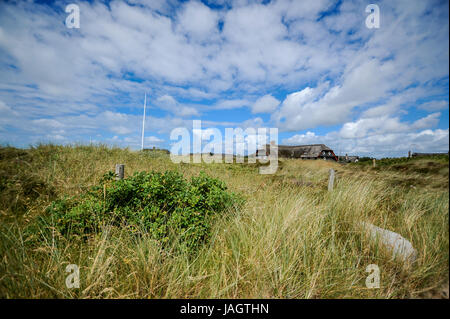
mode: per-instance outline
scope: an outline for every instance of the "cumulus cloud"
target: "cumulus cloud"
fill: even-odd
[[[438,37],[431,37],[430,30],[417,27],[426,22],[421,17],[426,13],[427,7],[422,4],[416,8],[412,8],[403,3],[396,5],[386,3],[383,12],[383,27],[374,32],[368,33],[368,28],[361,28],[362,21],[357,12],[364,9],[363,4],[344,2],[340,8],[341,14],[328,16],[324,19],[328,27],[334,30],[350,32],[355,43],[365,44],[359,48],[350,46],[351,50],[343,48],[348,59],[341,74],[337,78],[332,85],[323,90],[326,81],[319,82],[315,87],[307,87],[288,96],[273,116],[274,122],[285,130],[290,131],[309,129],[317,126],[341,124],[348,120],[356,110],[370,107],[365,116],[389,115],[397,112],[408,103],[413,104],[419,99],[430,95],[436,88],[428,84],[435,81],[441,76],[448,76],[448,71],[438,70],[440,65],[448,66],[448,44],[443,51],[429,51],[430,47],[440,47],[439,41],[444,41],[446,31],[436,30]],[[444,107],[442,103],[434,107],[424,104],[431,111]],[[443,25],[443,30],[448,30],[448,23]],[[442,14],[433,8],[437,16]],[[428,63],[431,61],[441,61],[438,63]],[[410,37],[404,36],[410,32]]]
[[[251,108],[253,114],[254,113],[270,113],[276,109],[280,103],[281,102],[272,96],[273,95],[268,94],[260,98],[255,101]]]
[[[344,139],[336,132],[331,132],[325,135],[317,135],[313,132],[308,132],[304,134],[297,134],[287,139],[283,139],[282,143],[295,145],[323,143],[332,148],[337,155],[350,154],[365,156],[385,157],[398,156],[406,156],[409,150],[420,152],[447,152],[449,147],[449,130],[435,129],[437,130],[425,130],[417,132],[409,132],[391,133],[372,135],[354,139]]]
[[[369,139],[384,134],[417,134],[432,128],[433,135],[445,126],[437,128],[439,117],[447,115],[448,100],[442,97],[448,95],[448,2],[403,2],[381,1],[382,24],[379,30],[365,28],[365,3],[349,1],[337,2],[329,0],[311,1],[282,0],[265,3],[246,1],[224,2],[214,6],[195,1],[188,2],[135,0],[117,1],[106,3],[96,1],[79,3],[82,20],[80,29],[67,29],[64,24],[66,16],[62,1],[50,5],[32,2],[0,2],[0,91],[3,99],[0,105],[0,139],[24,145],[35,139],[53,136],[58,140],[78,140],[90,135],[126,143],[125,138],[139,137],[140,120],[143,92],[147,92],[150,100],[149,107],[157,107],[160,116],[147,116],[153,134],[165,134],[173,127],[193,125],[187,119],[194,116],[217,125],[273,125],[286,132],[313,131],[318,127],[332,127],[337,134]],[[253,118],[254,114],[264,114],[264,119],[270,116],[270,122],[266,123],[260,118]],[[417,108],[426,113],[421,119],[413,113]],[[403,121],[405,113],[415,120]],[[283,96],[279,102],[274,96]]]
[[[146,143],[150,143],[157,144],[163,142],[164,140],[159,138],[155,136],[146,136],[144,139],[144,140]]]
[[[439,101],[432,101],[424,103],[419,105],[418,108],[421,109],[428,111],[435,111],[439,110],[448,109],[449,105],[449,101],[441,100]]]
[[[360,138],[372,135],[379,135],[393,133],[412,131],[432,127],[436,125],[440,117],[440,113],[434,113],[422,118],[421,118],[411,124],[405,122],[401,122],[398,117],[391,118],[387,116],[384,116],[376,118],[362,118],[354,122],[348,122],[344,124],[338,134],[343,138]]]
[[[2,118],[4,118],[10,116],[16,116],[19,114],[15,111],[9,106],[4,102],[0,100],[0,114]]]
[[[426,128],[433,127],[438,124],[441,113],[439,112],[435,113],[434,113],[427,115],[427,116],[416,121],[412,124],[412,128],[415,129],[422,129]]]
[[[198,110],[193,107],[183,105],[177,102],[172,96],[168,95],[164,95],[162,96],[157,98],[155,104],[161,108],[162,109],[169,111],[173,114],[177,116],[184,117],[194,116],[198,116],[199,114]]]
[[[307,87],[300,91],[288,95],[278,111],[274,115],[275,122],[279,125],[283,124],[285,130],[299,130],[311,128],[321,125],[328,125],[339,124],[348,119],[353,109],[358,106],[363,106],[370,102],[377,102],[388,94],[388,91],[393,89],[391,80],[394,76],[394,65],[390,63],[381,64],[378,60],[372,59],[361,64],[343,74],[342,79],[342,84],[330,87],[327,81],[314,88]]]
[[[200,2],[194,1],[186,3],[180,11],[177,19],[179,30],[194,40],[203,41],[212,37],[218,36],[218,26],[219,14]]]
[[[339,131],[332,131],[324,135],[318,135],[313,132],[309,131],[303,134],[296,134],[289,138],[285,138],[282,142],[288,144],[316,144],[321,143],[326,144],[335,150],[338,154],[356,154],[382,157],[383,156],[404,156],[414,146],[415,151],[424,151],[445,152],[449,146],[449,130],[436,129],[432,131],[431,127],[435,126],[440,114],[434,113],[411,123],[402,122],[397,118],[391,118],[386,116],[378,118],[365,118],[352,122],[345,123]]]
[[[245,99],[232,99],[228,100],[222,100],[218,101],[215,105],[212,106],[212,109],[225,110],[233,109],[238,108],[242,108],[242,107],[250,105],[252,103]]]

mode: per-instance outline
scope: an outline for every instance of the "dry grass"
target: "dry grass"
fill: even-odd
[[[146,154],[101,146],[91,147],[68,147],[44,145],[24,151],[3,148],[0,152],[0,178],[10,181],[1,189],[0,268],[0,297],[13,298],[290,298],[414,298],[424,296],[448,282],[449,260],[448,184],[448,167],[421,173],[416,170],[374,169],[321,161],[284,160],[276,175],[259,175],[256,167],[244,164],[173,164],[167,156]],[[38,248],[29,246],[22,230],[43,212],[46,206],[57,197],[77,194],[96,184],[106,171],[113,170],[115,162],[125,164],[125,175],[144,170],[180,170],[186,177],[198,174],[201,170],[226,182],[230,189],[245,196],[247,202],[241,210],[223,215],[214,225],[211,239],[196,256],[161,251],[156,243],[146,236],[136,237],[124,230],[108,227],[89,242],[42,240]],[[362,220],[397,232],[409,240],[418,251],[418,260],[412,267],[406,267],[382,249],[370,243],[357,227]],[[366,268],[367,264],[377,264],[381,272],[381,289],[365,288]],[[67,289],[65,284],[67,264],[77,264],[80,268],[80,289]],[[331,166],[338,172],[334,192],[327,192],[327,173]]]

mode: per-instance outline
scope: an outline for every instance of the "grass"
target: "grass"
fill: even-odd
[[[448,159],[419,159],[383,165],[373,168],[369,165],[343,165],[326,161],[305,161],[283,158],[275,175],[259,175],[257,165],[237,164],[173,164],[167,154],[145,153],[103,146],[70,146],[41,145],[25,150],[0,147],[0,297],[5,298],[421,298],[448,283],[449,259],[448,178]],[[143,229],[140,236],[136,236],[125,229],[108,225],[85,241],[69,238],[41,236],[49,229],[39,229],[31,239],[25,229],[40,217],[53,200],[66,196],[79,195],[99,182],[104,173],[114,169],[114,163],[125,163],[125,175],[129,176],[135,172],[175,170],[190,178],[203,170],[210,176],[223,180],[231,191],[241,194],[246,200],[244,206],[221,215],[212,226],[210,240],[202,246],[197,254],[178,253],[176,239],[168,249],[163,250]],[[418,259],[411,267],[392,258],[388,252],[371,242],[358,226],[363,220],[399,233],[410,241],[418,252]],[[380,269],[380,289],[369,289],[365,287],[366,266],[376,263]],[[65,283],[67,275],[65,269],[68,264],[77,264],[80,269],[80,289],[67,289]],[[335,168],[337,175],[335,190],[327,192],[328,168]]]

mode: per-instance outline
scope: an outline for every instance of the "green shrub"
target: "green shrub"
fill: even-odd
[[[224,183],[220,180],[209,177],[202,172],[197,176],[188,181],[179,173],[172,171],[161,172],[141,172],[120,181],[115,181],[113,172],[106,173],[98,186],[94,187],[80,198],[64,198],[53,202],[49,207],[47,216],[43,221],[52,226],[63,236],[79,236],[84,238],[93,233],[101,231],[102,225],[107,222],[120,227],[128,227],[130,231],[138,233],[143,229],[164,245],[172,238],[177,237],[182,247],[194,249],[207,239],[211,226],[212,218],[217,214],[225,211],[242,202],[241,198],[233,193],[228,192]]]

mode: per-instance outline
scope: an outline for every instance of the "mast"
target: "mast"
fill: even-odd
[[[142,151],[144,148],[144,139],[145,127],[145,123],[146,107],[146,94],[145,92],[144,103],[144,111],[143,116],[142,131],[141,148]]]

